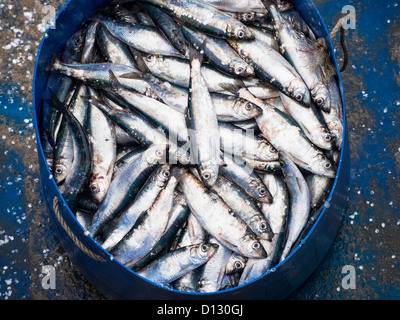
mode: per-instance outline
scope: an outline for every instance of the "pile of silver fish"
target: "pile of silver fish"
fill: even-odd
[[[334,67],[325,40],[317,37],[289,1],[191,0],[114,0],[96,10],[89,20],[66,43],[61,52],[54,51],[53,61],[46,70],[49,75],[43,106],[42,143],[51,172],[67,204],[85,230],[122,264],[154,283],[181,291],[196,292],[213,292],[246,284],[259,278],[288,257],[316,221],[332,188],[338,165],[343,136],[342,102]]]

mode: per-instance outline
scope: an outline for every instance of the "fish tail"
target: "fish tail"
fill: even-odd
[[[204,48],[205,50],[207,40],[205,40],[201,45],[200,47],[196,48],[195,45],[194,45],[190,43],[188,44],[189,54],[189,58],[191,62],[196,60],[199,61],[200,64],[202,64],[204,57]]]

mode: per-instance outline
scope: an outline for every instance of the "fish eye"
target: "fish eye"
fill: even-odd
[[[332,136],[330,134],[326,134],[325,136],[324,134],[324,140],[327,142],[331,142],[332,140]]]
[[[331,164],[328,162],[327,161],[324,165],[325,168],[327,169],[331,168]]]
[[[282,160],[280,160],[280,165],[283,169],[284,168],[286,167],[286,163]]]
[[[90,188],[90,190],[94,193],[100,192],[99,191],[99,189],[97,185],[92,185]]]
[[[148,62],[152,62],[154,60],[154,56],[152,55],[147,55],[146,59]]]
[[[246,102],[245,109],[249,111],[253,109],[254,107],[254,105],[252,103],[248,102],[247,104]]]
[[[203,245],[202,244],[200,248],[202,252],[207,252],[209,248],[208,245],[204,244]]]
[[[234,264],[234,268],[237,269],[241,269],[243,265],[240,261],[236,261]]]
[[[270,152],[273,153],[277,153],[277,149],[271,145],[269,148]]]
[[[63,172],[62,168],[56,168],[55,171],[55,173],[59,174],[63,173]]]
[[[262,230],[266,230],[267,228],[267,224],[264,222],[263,221],[260,225],[260,229]]]
[[[258,191],[258,192],[260,195],[264,195],[268,192],[267,191],[264,187],[260,187]]]
[[[161,157],[163,155],[163,151],[161,150],[157,150],[155,153],[157,157]]]
[[[299,102],[303,100],[303,95],[299,93],[300,94],[296,94],[295,99],[297,99],[295,100]]]
[[[170,175],[170,171],[166,170],[167,171],[163,171],[162,174],[164,178],[168,178]]]
[[[237,36],[238,38],[242,38],[246,35],[245,34],[244,30],[240,29],[237,31]]]
[[[252,13],[248,13],[245,15],[245,19],[248,20],[252,20],[254,18],[254,14]]]
[[[255,242],[252,244],[252,248],[255,250],[260,250],[261,246],[259,242]]]
[[[246,70],[242,67],[238,67],[238,69],[237,67],[235,71],[236,73],[237,74],[241,74]]]
[[[317,105],[322,106],[320,105],[324,104],[325,100],[321,97],[316,100]]]
[[[204,172],[202,176],[205,180],[209,180],[211,177],[211,173],[207,172]]]

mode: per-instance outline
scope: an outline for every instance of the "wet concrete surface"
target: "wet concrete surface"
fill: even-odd
[[[400,133],[398,120],[400,101],[400,41],[400,1],[387,0],[379,1],[320,1],[314,1],[330,30],[341,16],[342,8],[346,5],[354,5],[357,15],[356,29],[346,31],[350,55],[349,66],[342,75],[344,84],[351,155],[351,165],[350,198],[341,227],[326,257],[310,278],[289,299],[351,300],[400,299],[400,224],[399,205],[400,183]],[[45,29],[43,21],[47,19],[49,5],[58,11],[67,1],[54,1],[0,0],[0,71],[1,75],[0,100],[0,300],[10,299],[49,300],[99,300],[104,298],[79,272],[72,264],[56,238],[43,195],[37,159],[36,139],[33,124],[32,86],[36,54]],[[54,266],[56,271],[56,288],[45,290],[41,284],[43,278],[42,267],[46,265]],[[356,269],[356,289],[345,289],[342,285],[342,268],[348,264]],[[340,58],[341,52],[336,39],[334,43]]]

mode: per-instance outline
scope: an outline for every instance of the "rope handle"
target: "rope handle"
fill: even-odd
[[[330,34],[331,39],[337,38],[336,37],[339,32],[339,39],[343,54],[343,62],[341,66],[339,67],[339,71],[342,72],[346,69],[348,65],[349,57],[348,48],[346,42],[346,34],[345,29],[343,26],[343,22],[345,17],[341,17],[338,21],[335,26],[332,30]]]
[[[59,204],[57,197],[54,197],[53,202],[53,209],[55,213],[55,215],[58,221],[64,230],[69,236],[78,248],[80,249],[87,255],[94,260],[101,262],[105,262],[106,260],[102,257],[96,254],[85,246],[76,236],[67,224],[60,213]]]

